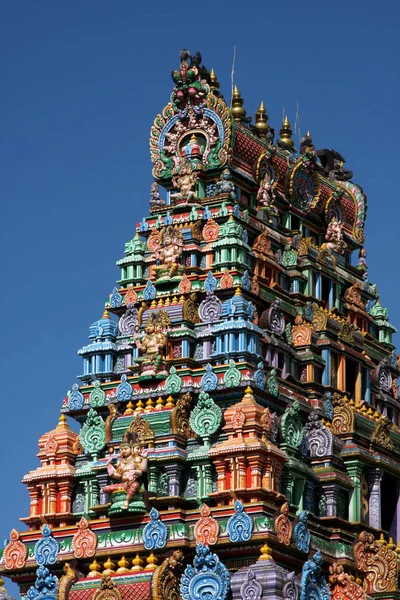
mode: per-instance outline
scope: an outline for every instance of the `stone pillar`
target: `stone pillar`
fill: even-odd
[[[369,521],[369,525],[377,529],[381,529],[381,483],[383,475],[382,471],[378,468],[373,468],[368,470],[369,501],[368,513]]]
[[[57,513],[57,484],[54,482],[52,482],[48,484],[48,511],[50,514]]]
[[[30,516],[37,516],[39,513],[39,506],[40,490],[38,487],[34,486],[28,486],[28,490],[30,498]]]
[[[212,494],[212,468],[211,464],[205,464],[204,466],[203,464],[204,482],[204,496],[207,497],[211,492]]]
[[[326,514],[328,517],[337,516],[337,491],[336,487],[333,483],[332,485],[328,485],[322,486],[326,497],[327,504],[326,505]]]
[[[346,466],[347,472],[354,485],[350,500],[349,509],[349,522],[360,522],[361,518],[361,484],[360,480],[362,471],[362,469],[359,463],[355,462],[356,463],[347,463]]]
[[[305,482],[304,495],[304,500],[303,505],[305,510],[309,510],[308,511],[313,513],[315,512],[314,489],[314,481],[312,480],[308,480]]]
[[[217,490],[218,492],[222,492],[226,490],[227,485],[226,484],[226,475],[225,462],[222,458],[222,460],[215,460],[214,464],[217,472]]]
[[[159,473],[159,470],[154,465],[150,465],[149,470],[148,491],[151,492],[157,493],[157,485]]]
[[[99,493],[99,501],[100,505],[103,505],[108,503],[109,499],[109,494],[105,492],[102,491],[102,488],[106,486],[109,482],[109,477],[107,472],[103,473],[100,473],[96,475],[100,492]]]
[[[181,482],[182,464],[174,464],[172,465],[166,465],[165,470],[169,477],[169,496],[173,497],[177,497],[181,495]]]
[[[291,472],[285,470],[282,476],[282,483],[283,493],[288,499],[290,505],[293,501],[294,476]]]

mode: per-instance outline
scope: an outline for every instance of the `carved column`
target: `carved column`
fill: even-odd
[[[52,482],[48,484],[48,511],[50,514],[57,513],[57,484],[54,482]]]
[[[38,487],[34,486],[28,486],[28,490],[30,498],[30,516],[37,516],[39,513],[39,506],[40,490]]]
[[[377,529],[381,529],[381,483],[383,475],[382,471],[378,468],[368,469],[369,498],[369,505],[368,509],[369,521],[369,525]]]
[[[247,485],[247,472],[246,474],[247,467],[247,462],[246,457],[242,456],[237,457],[238,474],[239,472],[238,483],[239,483],[238,488],[241,489],[246,489]]]
[[[308,480],[305,482],[304,495],[304,509],[309,511],[313,513],[315,512],[314,491],[314,481],[312,480]]]
[[[359,522],[361,519],[361,483],[360,481],[362,470],[361,466],[357,463],[347,463],[346,467],[348,474],[354,485],[350,500],[349,509],[349,522]]]
[[[262,474],[261,476],[262,463],[263,461],[260,455],[253,455],[248,457],[248,461],[250,466],[251,472],[251,488],[260,488],[262,481]]]
[[[167,465],[165,467],[165,471],[167,472],[169,479],[169,496],[176,497],[180,496],[181,490],[181,481],[182,465],[178,463],[179,464]]]
[[[335,485],[326,485],[323,487],[327,502],[326,507],[326,515],[330,517],[337,515],[337,490]]]
[[[204,496],[207,498],[208,494],[212,493],[212,468],[211,464],[206,464],[203,466],[204,478]]]
[[[288,499],[290,505],[293,501],[294,476],[292,473],[287,470],[285,470],[282,477],[282,484],[284,496],[285,495]]]
[[[107,503],[109,499],[109,494],[105,492],[101,491],[103,490],[101,489],[107,485],[109,481],[109,477],[107,472],[103,473],[99,473],[96,475],[100,491],[99,497],[100,495],[99,501],[100,505],[102,505],[107,504]]]
[[[217,473],[217,490],[218,492],[222,492],[226,490],[226,478],[225,461],[223,460],[215,460],[214,463]]]

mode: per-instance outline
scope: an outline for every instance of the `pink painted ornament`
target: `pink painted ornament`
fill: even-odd
[[[89,524],[86,518],[82,517],[78,525],[78,531],[74,536],[72,542],[72,546],[74,555],[77,559],[94,557],[97,545],[97,535],[90,529]]]
[[[9,570],[21,569],[25,566],[28,553],[28,549],[20,539],[20,536],[16,529],[12,529],[10,536],[10,540],[4,550],[3,556],[5,568]]]
[[[217,542],[219,531],[219,524],[211,515],[211,511],[207,504],[203,504],[200,512],[201,516],[195,525],[194,532],[196,543],[197,544],[201,543],[207,546],[215,544]]]

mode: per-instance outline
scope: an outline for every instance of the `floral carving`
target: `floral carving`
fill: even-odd
[[[160,566],[154,571],[151,583],[151,600],[181,600],[181,597],[179,583],[184,569],[183,554],[180,550],[176,550],[170,557],[166,558]]]
[[[263,589],[261,584],[257,581],[256,574],[250,567],[247,573],[247,579],[242,585],[240,589],[240,595],[243,600],[260,600],[263,596]]]
[[[244,511],[244,507],[241,501],[237,500],[234,505],[235,512],[228,521],[227,526],[227,531],[231,542],[240,542],[249,541],[251,538],[253,526],[253,519]]]
[[[86,518],[82,517],[78,524],[78,531],[74,536],[72,540],[72,547],[74,554],[77,559],[85,558],[89,558],[95,555],[96,550],[97,546],[97,535],[91,530],[88,522]]]
[[[334,415],[332,421],[332,433],[335,435],[345,434],[350,433],[354,431],[354,412],[352,408],[348,405],[343,397],[339,393],[334,393],[332,398],[332,402],[334,409]]]
[[[106,395],[104,391],[102,390],[100,381],[96,380],[93,384],[93,389],[90,394],[89,398],[90,406],[93,408],[100,407],[104,405],[106,400]]]
[[[300,406],[299,402],[295,401],[292,406],[287,408],[281,419],[281,429],[284,442],[290,447],[294,449],[298,449],[303,441],[304,433],[303,427],[299,415]]]
[[[331,595],[331,600],[366,600],[366,595],[361,586],[357,585],[344,570],[343,566],[335,562],[334,562],[329,567],[329,579]]]
[[[368,595],[383,592],[391,592],[397,590],[397,555],[393,550],[375,540],[373,534],[364,531],[359,534],[359,539],[354,548],[354,556],[357,568],[366,574],[364,580],[363,589]]]
[[[292,531],[292,525],[288,517],[289,507],[288,502],[285,502],[282,506],[280,510],[280,514],[275,518],[274,525],[277,536],[279,543],[289,546],[291,541]]]
[[[12,529],[10,535],[10,539],[9,543],[5,546],[3,557],[6,569],[11,570],[24,568],[28,554],[28,550],[24,543],[20,539],[20,535],[16,529]]]
[[[96,453],[102,450],[105,444],[106,434],[104,421],[96,412],[92,407],[88,412],[86,420],[81,429],[79,436],[79,438],[86,453],[87,452]]]
[[[393,443],[390,436],[390,432],[392,425],[389,419],[385,416],[381,416],[376,424],[373,432],[371,436],[371,442],[379,445],[388,450],[393,450]]]
[[[308,514],[307,510],[300,513],[298,521],[294,528],[294,537],[297,549],[303,552],[308,553],[310,544],[310,533],[307,526]]]
[[[305,433],[311,458],[315,457],[319,458],[331,455],[333,450],[333,434],[322,422],[318,414],[313,412],[308,416],[308,421],[305,427]]]
[[[35,559],[38,565],[48,565],[56,563],[58,551],[59,551],[59,543],[54,538],[51,529],[46,523],[42,528],[42,538],[38,540],[35,545],[34,550]]]
[[[206,371],[201,380],[201,386],[204,391],[208,392],[212,391],[216,389],[218,383],[218,379],[217,375],[213,371],[213,367],[209,362],[206,366]]]
[[[202,235],[205,241],[210,242],[212,242],[218,239],[220,229],[217,223],[213,219],[209,219],[203,229]]]
[[[138,309],[132,304],[127,304],[126,310],[124,314],[121,318],[119,322],[119,330],[121,335],[126,336],[133,336],[133,335],[138,324]]]
[[[297,347],[310,344],[312,339],[312,332],[313,330],[310,324],[305,322],[303,318],[298,314],[295,319],[295,324],[292,329],[292,341],[293,345]]]
[[[233,277],[230,273],[227,267],[224,271],[222,276],[220,280],[220,287],[223,289],[228,289],[233,287],[233,283],[234,283]]]
[[[124,298],[126,305],[131,304],[135,304],[137,301],[137,293],[134,289],[132,285],[128,287],[128,288]]]
[[[231,359],[229,362],[229,366],[224,375],[224,382],[225,386],[229,388],[236,387],[240,384],[241,379],[241,375],[239,370],[235,367],[235,361]]]
[[[178,290],[180,294],[185,294],[190,292],[192,285],[192,284],[186,273],[184,273],[180,282],[178,286]]]
[[[192,600],[194,597],[197,600],[209,600],[211,599],[226,600],[229,589],[230,577],[227,569],[220,561],[216,554],[211,553],[210,548],[201,543],[196,546],[196,555],[193,562],[193,566],[187,566],[181,578],[180,589],[183,600]]]
[[[208,505],[203,504],[200,511],[200,518],[195,525],[194,532],[196,543],[197,544],[201,543],[207,546],[217,543],[219,531],[219,524],[211,515],[211,511]]]
[[[153,507],[150,512],[150,522],[146,524],[143,531],[143,535],[144,545],[147,550],[162,549],[166,545],[168,533],[168,530],[165,524],[161,521],[159,511]]]
[[[213,293],[208,293],[205,299],[201,303],[199,307],[199,313],[201,321],[205,323],[210,323],[216,321],[220,318],[222,310],[221,302],[217,296]]]
[[[102,577],[100,589],[95,592],[92,597],[92,600],[122,600],[122,593],[118,590],[114,580],[108,575]]]
[[[44,450],[47,456],[54,456],[58,453],[59,446],[57,442],[51,433],[50,433],[48,437],[45,445]]]
[[[196,434],[204,439],[205,444],[209,443],[209,438],[219,429],[222,419],[222,412],[220,408],[209,395],[206,391],[202,391],[199,395],[198,403],[191,413],[190,418],[190,423],[191,427]]]
[[[320,306],[316,303],[312,303],[312,322],[311,320],[312,327],[315,332],[324,331],[327,327],[328,317],[328,313],[324,309],[324,308]]]
[[[274,254],[271,248],[271,241],[268,233],[269,232],[265,231],[259,235],[255,240],[253,244],[252,249],[256,257],[260,259],[264,258],[266,256],[274,257]]]
[[[186,393],[180,398],[178,400],[175,407],[172,411],[171,416],[171,424],[172,432],[180,435],[186,439],[193,437],[193,433],[190,426],[189,421],[189,417],[192,397],[191,397],[190,393]]]

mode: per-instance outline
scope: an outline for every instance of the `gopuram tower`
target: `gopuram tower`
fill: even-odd
[[[393,327],[368,276],[364,237],[367,198],[337,151],[316,148],[309,132],[296,150],[287,117],[276,137],[261,102],[252,125],[236,87],[230,107],[224,99],[215,73],[204,68],[201,57],[182,50],[180,67],[173,72],[172,99],[155,119],[149,138],[153,170],[149,212],[136,227],[118,264],[121,273],[100,318],[89,327],[89,341],[78,351],[83,360],[82,372],[63,402],[58,425],[39,439],[39,467],[24,477],[31,504],[23,532],[12,529],[0,559],[1,577],[12,577],[27,600],[365,600],[369,598],[399,599],[398,567],[400,552],[400,444],[398,379],[400,363],[392,342]],[[70,430],[69,419],[79,422],[79,435]]]

